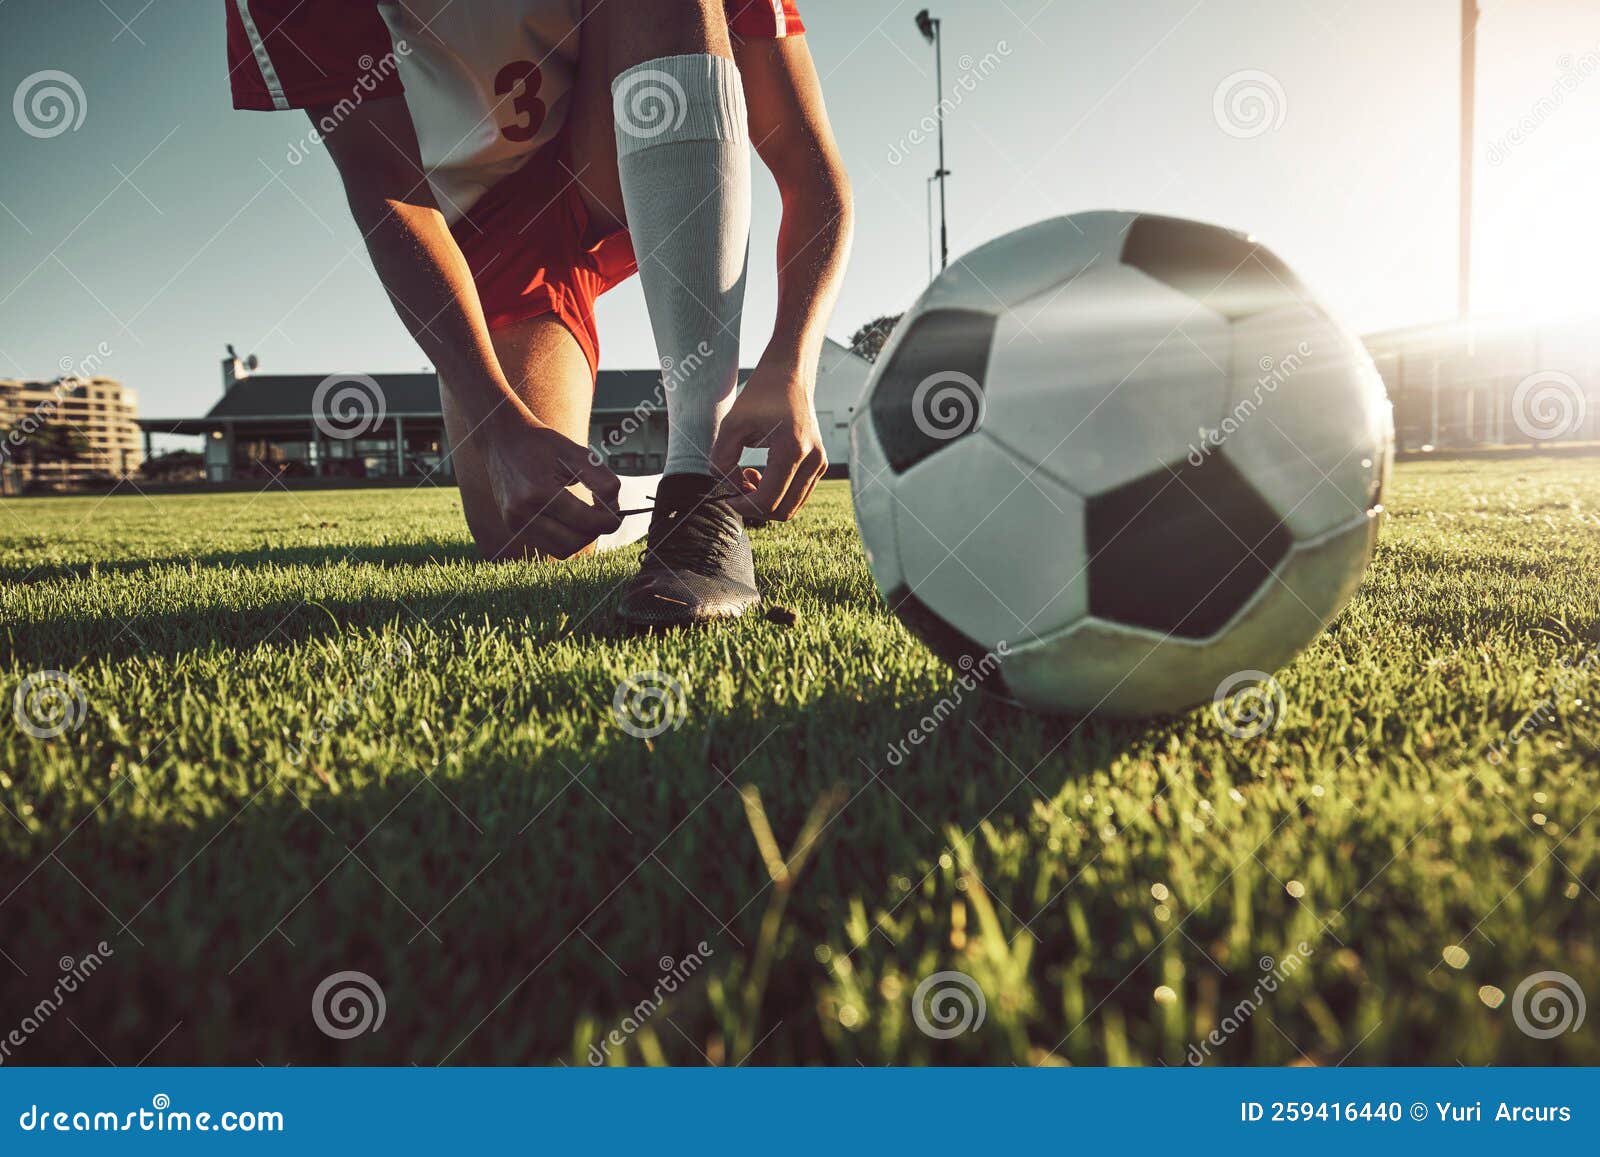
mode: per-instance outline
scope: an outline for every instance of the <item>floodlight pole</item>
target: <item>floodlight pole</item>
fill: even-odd
[[[938,166],[932,178],[939,180],[940,222],[940,270],[944,269],[948,262],[948,243],[946,209],[946,182],[949,172],[945,165],[943,94],[942,73],[942,39],[941,20],[932,17],[926,8],[917,13],[915,20],[919,30],[934,47],[936,68],[936,115],[938,139]]]
[[[946,267],[948,259],[948,246],[946,212],[946,179],[949,174],[945,164],[943,92],[942,79],[942,49],[941,20],[934,19],[936,70],[936,86],[940,95],[936,106],[938,127],[938,169],[940,209],[940,271]]]
[[[1477,0],[1462,0],[1460,166],[1459,246],[1458,255],[1458,313],[1463,320],[1469,316],[1471,307],[1471,287],[1473,200],[1476,38],[1480,12]]]

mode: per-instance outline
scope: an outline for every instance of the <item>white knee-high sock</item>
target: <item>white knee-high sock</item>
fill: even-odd
[[[710,453],[719,423],[729,407],[737,381],[740,322],[744,295],[751,199],[747,113],[740,75],[731,58],[695,53],[647,61],[618,75],[612,86],[619,170],[624,205],[666,386],[669,437],[665,473],[710,473]]]

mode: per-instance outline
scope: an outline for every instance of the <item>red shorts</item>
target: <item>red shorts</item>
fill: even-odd
[[[488,327],[493,330],[544,314],[553,314],[566,325],[583,350],[593,374],[599,364],[599,340],[593,306],[600,295],[634,274],[637,268],[630,236],[625,228],[606,232],[592,223],[568,159],[567,137],[563,132],[482,195],[451,230],[472,272]]]

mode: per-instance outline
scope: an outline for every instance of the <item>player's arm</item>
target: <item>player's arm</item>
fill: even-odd
[[[531,527],[534,539],[553,554],[565,556],[621,524],[612,511],[585,504],[564,489],[575,481],[588,485],[603,506],[614,509],[618,481],[608,469],[592,462],[588,450],[540,422],[509,386],[496,356],[471,273],[423,175],[414,128],[403,96],[365,101],[340,120],[328,106],[307,109],[313,124],[338,123],[323,139],[343,179],[348,202],[375,268],[400,317],[450,387],[485,454],[501,515],[514,533]]]
[[[366,242],[372,262],[401,319],[461,400],[475,426],[501,406],[521,406],[499,367],[469,269],[442,216],[423,175],[412,123],[403,97],[392,97],[363,103],[324,138],[341,176],[349,206]],[[307,110],[313,122],[335,120],[332,109],[313,107]]]
[[[735,44],[735,55],[743,78],[752,142],[777,183],[783,205],[778,245],[778,306],[773,335],[751,378],[720,429],[714,462],[724,472],[732,471],[744,446],[768,446],[768,462],[759,490],[742,500],[746,514],[786,520],[801,506],[828,465],[813,410],[816,374],[826,326],[843,277],[854,227],[850,185],[825,110],[821,88],[804,36],[774,39],[751,39]]]

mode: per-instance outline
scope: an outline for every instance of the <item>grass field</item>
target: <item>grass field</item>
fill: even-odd
[[[1539,1063],[1600,1062],[1598,1019],[1546,1040],[1518,1029],[1511,996],[1528,975],[1555,970],[1600,995],[1600,775],[1591,705],[1600,687],[1600,458],[1403,464],[1376,564],[1349,611],[1280,676],[1288,707],[1274,732],[1235,740],[1205,710],[1141,724],[1042,718],[970,696],[898,767],[886,755],[952,688],[952,676],[890,616],[871,585],[842,484],[827,483],[798,522],[756,535],[769,598],[798,615],[661,638],[625,637],[608,614],[633,552],[573,566],[474,563],[454,491],[351,491],[12,500],[0,504],[0,666],[6,697],[32,671],[66,671],[85,695],[82,725],[51,739],[0,726],[0,1036],[33,1017],[6,1063],[744,1063]],[[346,969],[368,973],[385,994],[382,1028],[343,1040],[320,1032],[311,1012],[319,982]],[[935,971],[966,973],[982,993],[984,1021],[945,1039],[913,1023],[912,992]],[[620,727],[612,703],[619,680],[651,670],[684,689],[681,725],[644,740]],[[102,965],[46,1016],[37,1015],[61,973],[105,941]]]

